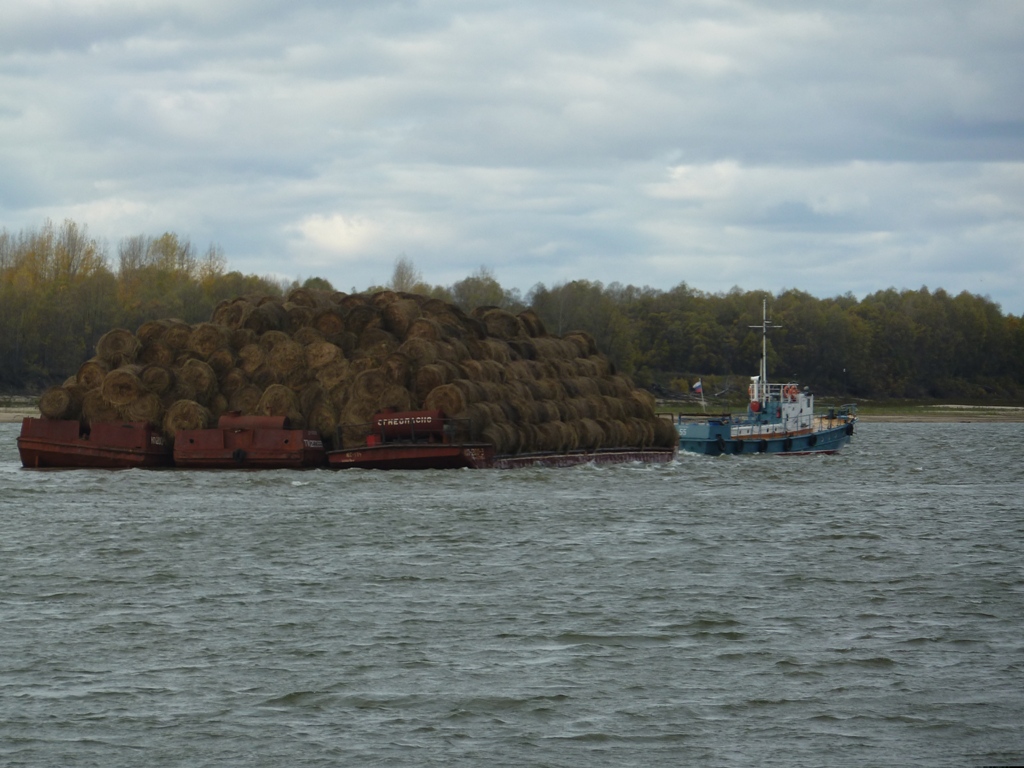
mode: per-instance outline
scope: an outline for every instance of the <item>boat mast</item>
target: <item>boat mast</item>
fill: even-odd
[[[762,331],[762,353],[760,363],[760,383],[758,396],[761,401],[765,400],[767,395],[767,358],[766,353],[767,331],[770,328],[782,328],[782,325],[770,325],[767,316],[766,303],[766,299],[763,299],[762,314],[762,323],[759,325],[753,325],[748,327],[755,328],[760,328]]]

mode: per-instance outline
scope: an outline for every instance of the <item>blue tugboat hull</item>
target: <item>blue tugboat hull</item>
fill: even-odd
[[[785,435],[774,437],[733,437],[728,424],[711,422],[683,425],[679,425],[679,450],[713,456],[751,454],[802,455],[819,453],[830,454],[837,452],[849,443],[854,430],[853,423],[840,424],[834,427],[810,433]]]

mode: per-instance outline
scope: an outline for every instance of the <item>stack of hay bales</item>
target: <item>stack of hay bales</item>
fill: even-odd
[[[422,296],[385,291],[371,295],[318,292],[298,288],[282,299],[243,297],[220,303],[210,321],[191,326],[175,319],[147,322],[134,333],[116,328],[99,339],[95,357],[84,363],[73,378],[43,394],[39,408],[46,418],[79,419],[88,424],[100,421],[145,421],[161,429],[170,441],[177,430],[211,427],[222,413],[236,411],[246,415],[287,416],[293,427],[315,429],[330,445],[340,432],[341,447],[364,445],[372,416],[380,410],[437,409],[455,419],[463,439],[493,443],[499,454],[629,447],[672,447],[676,438],[671,424],[654,416],[654,399],[616,371],[588,334],[576,331],[560,338],[549,335],[532,310],[515,315],[494,307],[481,307],[468,314],[452,304]]]

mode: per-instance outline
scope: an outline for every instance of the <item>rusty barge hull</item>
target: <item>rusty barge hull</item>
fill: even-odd
[[[324,466],[326,462],[324,445],[318,433],[312,430],[290,429],[286,417],[248,417],[235,414],[228,414],[220,417],[217,428],[179,431],[175,436],[173,456],[175,467],[191,469],[310,469]]]
[[[29,417],[23,420],[21,433],[17,440],[22,465],[27,468],[85,468],[104,469],[163,468],[172,466],[173,458],[171,450],[160,435],[145,422],[105,423],[94,424],[88,433],[83,433],[79,421],[51,420]]]

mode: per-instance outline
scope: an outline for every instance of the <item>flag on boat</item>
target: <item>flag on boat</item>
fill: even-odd
[[[692,390],[698,394],[702,394],[702,382],[699,378],[696,383],[692,385]]]

